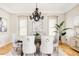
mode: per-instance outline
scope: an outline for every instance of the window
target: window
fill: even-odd
[[[55,26],[57,22],[57,19],[49,19],[49,35],[54,35],[56,30]]]
[[[41,33],[43,28],[42,27],[43,23],[42,25],[42,21],[35,22],[35,20],[32,25],[33,25],[33,33],[37,33],[35,32]]]
[[[19,34],[20,36],[24,36],[27,35],[27,18],[25,16],[23,19],[23,17],[18,20],[20,20],[19,23]]]

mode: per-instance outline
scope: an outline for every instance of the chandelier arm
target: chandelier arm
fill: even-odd
[[[39,12],[37,6],[37,2],[36,4],[36,8],[34,12],[33,12],[31,17],[30,15],[30,19],[34,19],[35,21],[39,21],[39,20],[44,18],[44,16],[41,16],[41,12]],[[32,18],[32,16],[33,16],[33,17]]]

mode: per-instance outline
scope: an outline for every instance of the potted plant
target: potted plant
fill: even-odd
[[[58,32],[59,36],[59,43],[61,43],[61,40],[62,36],[66,35],[66,30],[71,29],[69,28],[63,28],[65,29],[62,28],[64,24],[64,22],[63,20],[60,24],[56,24],[56,27],[57,31],[55,32]]]
[[[35,35],[35,40],[36,50],[36,54],[40,54],[40,50],[41,40],[40,35],[37,31],[34,35]]]
[[[37,32],[34,34],[34,35],[37,39],[40,34]]]
[[[38,42],[40,46],[41,43],[41,40],[40,35],[37,31],[34,35],[35,37],[35,46]]]

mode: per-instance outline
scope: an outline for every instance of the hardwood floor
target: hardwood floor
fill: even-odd
[[[11,51],[11,50],[13,47],[12,43],[10,43],[2,47],[0,47],[0,55],[4,55]]]
[[[64,53],[68,54],[70,56],[79,56],[79,52],[78,52],[74,50],[68,45],[64,43],[63,43],[59,45],[59,48],[63,49]],[[0,55],[4,55],[11,51],[11,50],[13,47],[12,43],[10,43],[5,46],[0,48]]]
[[[64,43],[63,43],[59,45],[59,48],[62,48],[64,52],[70,56],[79,56],[79,52],[78,52],[74,50],[68,45]]]

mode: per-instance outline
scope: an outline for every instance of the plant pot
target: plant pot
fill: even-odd
[[[35,46],[37,44],[41,45],[41,39],[40,35],[36,36],[35,37]]]
[[[41,39],[35,39],[35,45],[39,44],[40,47],[41,44]]]
[[[41,39],[40,39],[36,37],[35,40],[36,51],[36,55],[37,53],[39,56],[40,52],[40,51]]]
[[[59,44],[62,44],[61,36],[59,36]]]

